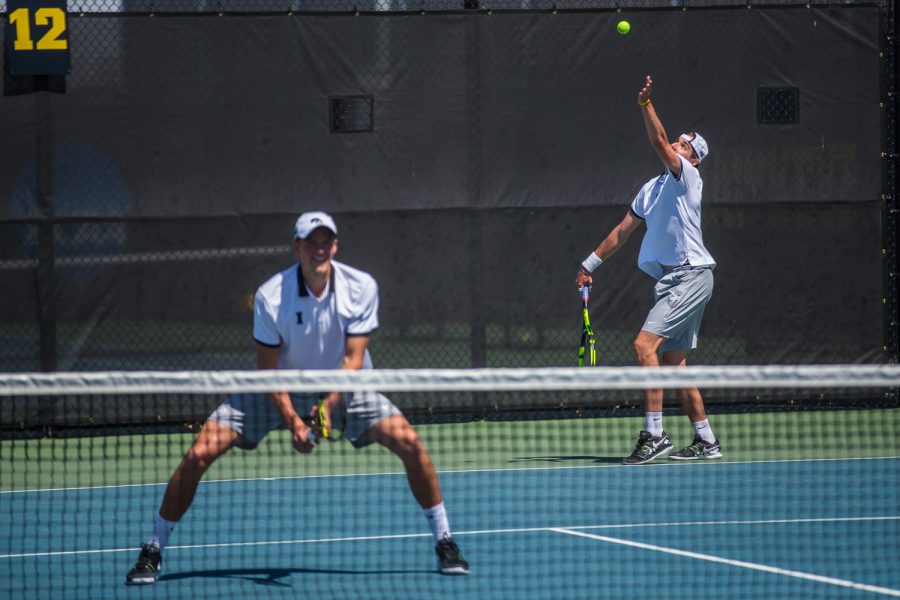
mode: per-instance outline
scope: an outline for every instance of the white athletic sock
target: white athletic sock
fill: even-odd
[[[167,544],[169,536],[178,522],[169,521],[157,515],[154,524],[153,534],[148,543],[157,546],[161,551]]]
[[[451,537],[447,514],[443,501],[441,503],[433,507],[427,509],[423,509],[424,514],[428,522],[436,543],[442,539]]]
[[[695,434],[700,436],[702,440],[708,443],[713,443],[716,439],[709,424],[708,419],[704,419],[704,420],[692,423]]]
[[[645,413],[645,430],[655,437],[661,436],[663,432],[662,412],[648,412]]]

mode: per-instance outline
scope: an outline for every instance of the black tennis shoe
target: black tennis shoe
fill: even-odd
[[[157,546],[149,544],[145,544],[141,546],[141,551],[138,559],[133,568],[129,572],[126,577],[126,584],[132,585],[151,584],[156,582],[161,571],[162,559],[160,550]]]
[[[469,565],[455,542],[451,537],[447,537],[440,540],[435,547],[435,551],[437,555],[438,570],[441,574],[450,575],[465,575],[469,574]]]
[[[699,435],[695,435],[692,443],[683,449],[670,455],[669,458],[675,460],[717,459],[722,457],[721,449],[718,439],[711,443],[704,441]]]
[[[641,431],[634,450],[631,455],[623,459],[623,464],[628,465],[638,465],[646,463],[667,454],[673,449],[673,445],[668,435],[663,431],[661,436],[655,437],[646,431]]]

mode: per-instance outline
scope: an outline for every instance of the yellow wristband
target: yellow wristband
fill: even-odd
[[[643,107],[644,106],[648,105],[650,102],[650,98],[648,98],[643,102],[638,101],[638,105]]]

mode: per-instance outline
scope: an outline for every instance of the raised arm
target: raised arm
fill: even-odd
[[[682,164],[680,158],[669,142],[664,129],[658,117],[651,101],[652,79],[648,74],[644,86],[638,94],[638,105],[640,106],[649,142],[667,169],[673,173],[677,178],[681,176]]]

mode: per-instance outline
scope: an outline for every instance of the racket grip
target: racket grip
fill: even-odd
[[[585,285],[581,287],[582,296],[582,300],[586,303],[589,299],[589,286]]]
[[[315,432],[313,428],[310,427],[307,434],[307,441],[312,444],[317,446],[319,439]]]

